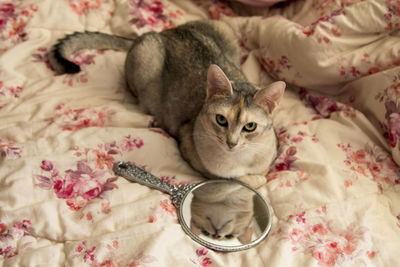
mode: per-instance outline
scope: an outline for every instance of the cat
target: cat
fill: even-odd
[[[206,20],[187,23],[159,33],[153,32],[146,33],[138,37],[131,39],[95,32],[74,33],[63,38],[54,46],[49,55],[50,64],[57,73],[76,73],[80,71],[80,67],[67,59],[74,52],[83,48],[108,49],[116,49],[127,51],[125,63],[125,75],[128,86],[139,103],[146,111],[154,116],[159,125],[178,141],[182,156],[193,168],[208,178],[230,178],[239,180],[256,188],[267,182],[265,176],[277,155],[277,139],[272,123],[271,113],[280,102],[286,86],[284,82],[279,81],[263,87],[257,87],[249,82],[240,67],[237,40],[232,29],[225,22]]]
[[[221,183],[204,184],[193,191],[193,196],[191,204],[191,223],[190,227],[193,233],[197,235],[201,234],[217,240],[224,240],[237,238],[243,244],[247,244],[251,242],[253,230],[251,225],[254,212],[253,209],[253,198],[255,195],[251,190],[239,184],[234,184],[221,182]]]

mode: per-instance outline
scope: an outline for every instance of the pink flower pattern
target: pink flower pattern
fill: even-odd
[[[56,115],[52,118],[50,120],[51,123],[56,125],[60,128],[65,131],[76,131],[84,128],[91,127],[100,127],[105,126],[106,122],[110,121],[115,112],[116,111],[105,108],[101,109],[97,108],[93,108],[71,109],[68,105],[62,104],[56,107]]]
[[[4,140],[5,139],[0,138],[0,156],[11,160],[20,158],[22,153],[22,150],[16,143]]]
[[[311,94],[305,89],[300,89],[299,93],[300,97],[305,103],[308,107],[312,108],[312,112],[316,114],[313,120],[317,119],[330,118],[332,114],[339,113],[345,117],[356,118],[356,110],[350,106],[336,101],[328,97]]]
[[[335,20],[337,16],[340,16],[344,14],[343,9],[339,9],[332,12],[331,14],[322,16],[316,21],[310,25],[302,28],[302,33],[308,37],[314,36],[319,44],[328,44],[332,41],[327,37],[327,32],[336,37],[340,37],[341,35],[340,30]]]
[[[291,248],[294,253],[299,252],[310,255],[317,261],[319,266],[327,267],[339,265],[351,260],[357,259],[360,263],[364,261],[363,256],[371,258],[377,253],[371,250],[371,245],[364,241],[368,229],[356,223],[351,223],[344,227],[340,227],[331,220],[326,219],[328,211],[325,205],[320,208],[309,211],[303,211],[297,214],[292,214],[287,217],[287,221],[290,225],[286,233],[280,229],[273,236],[279,238],[281,237],[291,244]]]
[[[57,198],[62,199],[66,199],[66,203],[71,210],[79,210],[87,204],[91,199],[98,198],[106,191],[119,187],[114,182],[116,181],[116,177],[105,178],[106,172],[101,170],[94,170],[84,162],[80,161],[77,162],[76,170],[70,169],[67,170],[62,173],[56,169],[51,161],[43,160],[40,167],[45,174],[35,175],[36,178],[39,182],[38,186],[42,189],[49,190],[53,190]]]
[[[354,65],[347,66],[339,65],[339,72],[340,76],[346,80],[353,80],[354,78],[358,78],[373,74],[400,65],[400,60],[394,56],[383,64],[377,63],[376,61],[370,59],[370,55],[368,53],[364,53],[362,59],[359,61],[363,64],[359,64],[359,66],[352,66]]]
[[[37,62],[44,63],[49,70],[53,70],[50,64],[49,57],[48,59],[49,53],[48,48],[44,47],[39,47],[41,48],[38,48],[36,53],[32,54],[32,62]]]
[[[13,101],[14,99],[19,98],[19,97],[23,90],[23,87],[19,86],[6,86],[3,81],[0,81],[0,110]]]
[[[67,0],[69,3],[69,5],[76,14],[80,16],[86,14],[90,11],[99,9],[101,6],[102,2],[107,2],[107,0]]]
[[[161,219],[165,220],[168,219],[168,220],[172,219],[173,222],[177,222],[177,213],[176,208],[172,202],[169,195],[165,194],[164,194],[163,198],[165,199],[161,200],[160,199],[158,206],[152,209],[154,210],[151,216],[149,216],[148,222],[152,223],[156,223],[157,222]]]
[[[287,128],[283,127],[277,129],[277,133],[279,141],[279,155],[273,165],[271,170],[267,176],[267,183],[275,180],[279,182],[279,188],[287,187],[291,187],[300,182],[308,180],[307,173],[300,169],[296,167],[294,163],[300,158],[296,156],[297,154],[297,145],[303,142],[304,140],[309,139],[314,143],[318,143],[319,141],[315,135],[311,135],[305,131],[301,130],[297,131],[296,135],[290,135],[288,129],[291,128],[296,128],[309,123],[305,122],[301,124],[296,123],[292,125]]]
[[[221,15],[228,16],[236,16],[235,12],[227,5],[222,1],[216,0],[218,1],[213,1],[212,4],[207,7],[208,14],[211,19],[219,19]]]
[[[104,242],[89,245],[89,242],[85,240],[79,243],[75,248],[76,256],[81,257],[84,263],[91,267],[113,267],[118,266],[141,267],[145,267],[151,263],[157,262],[157,258],[153,256],[147,255],[143,253],[139,253],[133,258],[125,259],[125,255],[121,255],[118,251],[119,245],[119,241],[116,239],[111,241],[111,243],[106,243],[104,246]],[[108,251],[107,255],[102,255],[101,253],[97,253],[97,249],[104,249],[104,248]],[[100,261],[99,257],[106,258],[101,260]]]
[[[126,266],[133,267],[144,267],[148,266],[147,264],[153,263],[158,261],[156,257],[148,255],[141,253],[135,257],[133,261],[129,262],[130,263]]]
[[[296,79],[302,79],[302,74],[297,70],[293,70],[291,60],[285,55],[277,56],[272,57],[266,56],[255,56],[259,64],[260,71],[264,72],[273,77],[279,77],[279,81],[280,80],[296,85]],[[243,47],[244,43],[241,47],[241,57],[242,55],[241,62],[242,64],[248,56],[248,52],[246,48],[247,47]]]
[[[4,1],[0,2],[0,51],[6,50],[14,45],[24,41],[28,39],[28,34],[25,30],[26,25],[29,20],[38,10],[38,6],[34,4],[27,6],[22,5],[23,0],[15,0],[11,1]]]
[[[124,151],[132,152],[134,149],[138,149],[142,147],[143,145],[144,144],[142,139],[138,138],[133,138],[129,135],[130,136],[127,136],[122,140],[120,144],[120,148]]]
[[[260,57],[257,58],[259,62],[262,69],[263,70],[268,72],[272,72],[276,74],[280,74],[284,71],[286,70],[290,70],[292,66],[291,65],[290,60],[284,55],[277,59],[275,59],[267,57],[266,58]]]
[[[211,266],[213,262],[212,262],[211,258],[207,257],[207,254],[209,254],[209,250],[206,248],[202,247],[196,250],[196,254],[197,258],[193,259],[192,257],[190,260],[191,262],[197,266],[202,267],[206,267]]]
[[[400,143],[400,113],[392,113],[389,117],[388,125],[389,135],[389,139],[391,147],[396,147],[396,145]],[[400,145],[398,149],[400,150]]]
[[[398,1],[394,0],[386,0],[388,7],[387,13],[385,14],[385,18],[387,22],[387,25],[385,29],[389,31],[394,30],[400,28],[400,22],[398,18],[400,17],[400,5]]]
[[[120,155],[124,152],[130,152],[134,149],[140,149],[143,145],[143,141],[139,138],[134,138],[127,136],[120,141],[120,145],[115,142],[101,144],[96,148],[87,148],[81,149],[77,147],[73,148],[74,156],[80,159],[76,163],[76,169],[68,169],[62,172],[55,168],[54,163],[48,160],[42,160],[40,168],[44,174],[34,175],[38,182],[37,186],[45,190],[53,190],[57,198],[61,199],[65,199],[67,204],[71,210],[80,210],[88,204],[93,199],[97,198],[102,200],[104,192],[119,188],[114,182],[118,179],[113,175],[112,169],[113,163],[116,161],[115,156]],[[101,204],[103,213],[108,214],[111,210],[108,202]],[[88,212],[86,219],[90,220],[94,217]],[[132,146],[126,146],[126,143],[132,143]]]
[[[385,116],[386,122],[381,122],[384,131],[389,140],[389,143],[393,149],[397,146],[400,152],[400,104],[397,99],[400,99],[400,71],[393,77],[392,84],[376,95],[375,98],[378,102],[382,103],[383,101],[386,111]]]
[[[175,216],[176,215],[176,211],[175,207],[169,199],[165,199],[161,201],[160,200],[160,205],[164,211],[165,211],[171,215],[171,216]]]
[[[111,172],[113,162],[126,153],[138,151],[145,144],[140,137],[125,136],[119,140],[89,148],[73,147],[70,152],[76,157],[71,166],[61,170],[58,161],[45,159],[37,164],[38,174],[34,175],[39,189],[52,191],[55,197],[64,201],[71,210],[80,212],[80,219],[95,220],[96,212],[84,208],[90,203],[97,203],[103,214],[112,214],[111,202],[107,200],[107,192],[118,189],[117,179]],[[306,254],[321,266],[336,266],[351,262],[363,263],[366,259],[372,259],[380,252],[373,250],[368,238],[369,230],[359,222],[340,225],[329,219],[327,206],[323,206],[316,210],[299,210],[285,218],[289,229],[281,227],[271,234],[271,238],[279,238],[288,244],[293,252]],[[343,162],[348,169],[344,184],[346,188],[352,186],[356,180],[362,177],[374,182],[381,191],[400,183],[400,171],[388,154],[377,147],[367,145],[360,149],[346,143],[341,143],[336,146],[344,153]],[[280,153],[268,176],[268,182],[278,182],[279,188],[295,187],[297,183],[309,180],[308,174],[302,170],[299,164],[302,158],[300,145],[306,140],[318,144],[319,138],[301,127],[305,122],[278,128],[278,135],[280,142]],[[75,257],[88,266],[145,266],[158,261],[156,257],[139,252],[136,256],[127,258],[117,252],[121,242],[117,238],[108,242],[100,241],[79,241],[74,249]],[[178,9],[174,10],[163,1],[145,0],[129,0],[129,20],[137,29],[161,31],[180,24],[183,13]],[[0,40],[4,41],[0,46],[0,51],[7,49],[11,46],[28,39],[29,33],[26,29],[28,21],[38,9],[34,4],[23,8],[21,0],[0,3]],[[345,15],[342,8],[363,0],[313,0],[313,7],[322,17],[314,23],[301,29],[302,35],[315,38],[320,45],[329,46],[334,42],[323,33],[340,38],[343,33],[336,21],[338,16]],[[56,110],[56,114],[49,121],[64,131],[76,131],[84,128],[106,126],[116,112],[106,108],[90,108],[74,109],[65,104],[60,104]],[[400,83],[400,73],[386,90],[377,96],[376,100],[385,104],[386,113],[385,117],[387,121],[382,123],[392,149],[400,146],[400,108],[398,104]],[[30,235],[33,229],[32,224],[29,220],[22,220],[10,226],[0,222],[0,259],[12,258],[28,248],[31,244],[21,242],[25,236]],[[309,94],[307,90],[300,90],[300,96],[314,115],[314,119],[328,119],[337,114],[350,118],[356,118],[355,109],[326,97]],[[393,58],[389,64],[380,65],[373,62],[366,52],[361,61],[362,65],[337,65],[339,77],[348,80],[362,77],[399,65],[399,59]],[[70,86],[89,82],[89,74],[86,67],[95,64],[95,57],[103,52],[84,51],[76,54],[73,60],[83,68],[80,74],[60,76],[63,83]],[[291,59],[283,54],[274,58],[270,57],[257,58],[263,71],[277,73],[285,80],[284,74],[295,71]],[[149,222],[158,222],[162,218],[176,221],[176,209],[166,194],[155,206],[155,213],[149,217]],[[66,0],[73,11],[80,17],[101,9],[101,5],[109,0]],[[194,1],[206,8],[210,18],[217,19],[222,15],[237,16],[224,1]],[[397,0],[385,0],[389,7],[385,16],[388,32],[399,28],[400,7]],[[0,109],[24,93],[21,86],[5,86],[0,80]],[[8,160],[21,158],[23,151],[20,145],[0,138],[0,155]],[[208,267],[213,264],[212,251],[202,247],[196,250],[190,262],[198,266]],[[43,63],[49,69],[48,48],[41,47],[30,57],[33,62]],[[148,125],[149,130],[169,138],[170,136],[152,121]],[[186,183],[178,181],[175,175],[161,176],[162,180],[177,185]],[[400,215],[397,211],[397,225],[400,229]],[[246,49],[246,40],[242,39],[242,49]],[[246,58],[246,54],[242,57],[242,63]],[[101,250],[105,248],[107,253]]]
[[[76,247],[75,251],[78,253],[83,254],[83,260],[85,263],[89,261],[93,263],[95,260],[94,251],[95,253],[96,247],[97,246],[93,246],[87,247],[87,241],[83,241]]]
[[[147,26],[154,30],[160,31],[168,29],[176,26],[176,21],[183,15],[182,11],[178,10],[171,10],[169,6],[160,1],[152,0],[130,0],[130,12],[131,18],[129,22],[134,25],[139,29],[143,28]]]
[[[129,135],[122,138],[118,143],[115,141],[108,143],[98,145],[97,148],[86,148],[80,149],[78,146],[71,149],[75,151],[74,155],[80,158],[82,162],[89,164],[95,164],[96,168],[103,170],[111,171],[112,165],[115,161],[115,155],[121,155],[125,152],[130,152],[136,149],[140,149],[144,144],[143,140],[139,137],[132,137]]]
[[[235,12],[230,8],[228,3],[226,2],[228,1],[220,0],[192,0],[196,5],[207,11],[209,18],[214,19],[216,20],[220,18],[221,15],[228,16],[236,16]]]
[[[389,155],[379,147],[366,145],[365,149],[353,149],[352,145],[342,143],[337,145],[342,151],[346,153],[346,158],[344,162],[348,167],[351,173],[345,183],[346,187],[351,186],[353,181],[360,177],[365,177],[375,182],[381,191],[385,188],[400,184],[400,169]]]
[[[30,220],[25,219],[20,222],[15,222],[12,227],[7,227],[5,223],[0,222],[0,259],[4,259],[11,258],[19,254],[20,250],[29,249],[30,243],[23,242],[23,237],[29,235],[32,230],[32,224]]]
[[[366,0],[343,0],[339,1],[331,0],[313,0],[312,3],[312,8],[317,12],[319,17],[323,17],[330,14],[336,10],[353,5],[354,4],[365,1]]]
[[[273,167],[274,170],[278,172],[280,171],[284,171],[288,170],[293,169],[293,166],[292,166],[295,161],[299,158],[295,156],[297,152],[297,148],[294,146],[290,146],[289,148],[282,153],[280,155],[275,163]]]

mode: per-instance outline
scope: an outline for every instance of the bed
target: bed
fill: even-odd
[[[297,266],[395,266],[399,265],[400,235],[400,7],[398,0],[307,0],[287,1],[268,8],[252,7],[229,1],[131,0],[2,0],[0,4],[0,260],[3,266]],[[118,51],[84,50],[74,54],[73,60],[81,66],[82,72],[72,75],[57,75],[50,67],[47,54],[58,39],[75,31],[97,31],[132,37],[151,31],[161,31],[196,19],[218,19],[227,21],[234,28],[241,51],[241,65],[250,81],[260,85],[282,79],[288,85],[284,98],[274,114],[274,123],[279,139],[279,156],[266,177],[266,184],[256,190],[271,204],[273,212],[273,226],[267,239],[257,246],[248,250],[230,253],[217,252],[195,243],[183,231],[178,223],[176,211],[168,195],[128,181],[114,174],[111,167],[115,161],[130,161],[168,182],[177,185],[199,182],[205,180],[182,159],[175,141],[135,104],[125,85],[123,68],[125,53]]]

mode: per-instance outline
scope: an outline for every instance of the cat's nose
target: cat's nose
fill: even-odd
[[[218,234],[214,234],[213,237],[214,238],[218,239],[222,237]]]
[[[237,142],[235,142],[227,141],[227,144],[230,149],[231,149],[237,145]]]

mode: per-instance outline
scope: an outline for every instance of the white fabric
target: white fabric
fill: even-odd
[[[266,11],[264,17],[241,17],[224,2],[212,1],[45,0],[0,1],[0,261],[7,266],[397,266],[400,247],[400,168],[394,161],[400,162],[400,93],[400,38],[399,34],[400,8],[397,0],[335,1],[307,0],[299,7]],[[203,180],[181,157],[175,141],[154,124],[152,117],[143,113],[133,102],[123,80],[124,52],[85,50],[75,54],[74,60],[81,64],[82,71],[74,75],[56,75],[49,67],[47,57],[49,50],[56,40],[73,31],[91,30],[127,36],[134,36],[151,30],[160,31],[188,21],[203,18],[220,18],[228,21],[236,31],[241,45],[243,69],[252,82],[262,84],[279,78],[289,84],[283,100],[275,113],[275,124],[280,142],[280,155],[259,191],[272,206],[274,215],[271,233],[259,246],[246,251],[231,253],[217,253],[202,247],[186,236],[177,221],[176,211],[167,195],[115,176],[110,169],[115,160],[131,161],[165,180],[175,184],[199,182]]]

